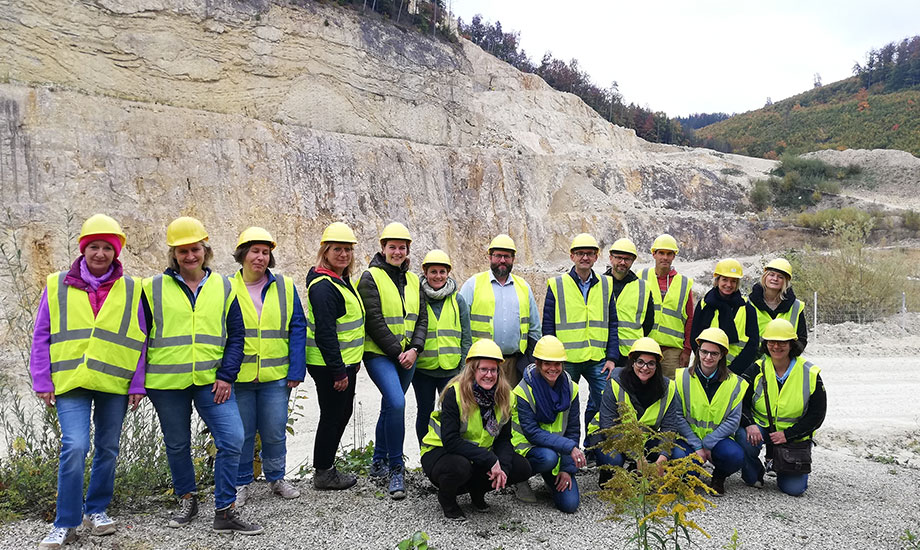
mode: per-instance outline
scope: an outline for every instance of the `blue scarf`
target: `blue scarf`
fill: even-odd
[[[558,413],[565,411],[571,407],[571,384],[565,371],[557,378],[555,387],[551,387],[537,370],[535,365],[530,365],[525,372],[525,378],[532,389],[536,407],[535,412],[537,423],[549,424],[554,422]]]

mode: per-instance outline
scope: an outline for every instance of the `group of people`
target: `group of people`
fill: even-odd
[[[385,480],[390,498],[404,499],[405,394],[412,383],[418,408],[415,424],[423,471],[438,490],[438,499],[446,518],[464,519],[457,495],[469,493],[474,510],[487,511],[486,492],[513,484],[518,499],[535,501],[528,479],[540,473],[559,511],[574,513],[581,502],[575,473],[592,459],[606,466],[624,466],[624,458],[591,449],[605,429],[617,424],[622,403],[651,429],[676,431],[681,439],[671,452],[648,454],[656,462],[694,453],[714,467],[711,488],[723,495],[725,478],[740,470],[747,485],[762,486],[767,467],[759,457],[762,446],[809,440],[824,419],[826,400],[818,367],[800,357],[807,338],[803,304],[791,290],[792,267],[783,258],[770,262],[747,298],[739,290],[743,266],[731,258],[717,263],[712,287],[694,307],[691,280],[671,267],[679,248],[671,235],[660,235],[650,247],[655,267],[633,273],[638,251],[629,238],[618,239],[609,249],[610,267],[600,276],[593,270],[602,249],[591,234],[576,235],[570,247],[571,271],[549,279],[541,317],[530,284],[512,272],[517,247],[510,235],[498,235],[487,245],[489,268],[457,286],[448,253],[433,249],[423,257],[420,275],[410,270],[411,234],[403,224],[392,222],[380,233],[380,248],[355,285],[355,233],[340,221],[324,229],[302,302],[292,278],[274,273],[276,242],[267,230],[252,226],[241,233],[233,256],[241,268],[230,278],[209,268],[213,254],[204,225],[196,218],[180,217],[166,227],[167,265],[163,273],[143,279],[124,274],[118,258],[127,239],[116,220],[98,213],[84,222],[79,239],[80,255],[67,271],[49,274],[36,319],[30,366],[34,392],[57,411],[62,436],[55,527],[39,548],[57,548],[71,541],[81,523],[95,536],[114,533],[117,522],[108,516],[123,418],[149,396],[160,422],[178,506],[167,525],[184,527],[198,515],[198,495],[190,449],[192,405],[209,429],[216,447],[213,527],[217,532],[262,533],[262,526],[242,518],[238,510],[251,497],[256,433],[260,437],[262,470],[272,492],[284,498],[299,498],[300,491],[284,478],[289,395],[309,374],[315,383],[320,413],[313,450],[313,487],[318,490],[344,490],[356,484],[356,477],[336,470],[335,457],[352,412],[357,376],[362,363],[382,396],[370,476]],[[780,490],[797,496],[806,490],[808,476],[776,472]],[[84,497],[83,478],[92,422],[96,430],[90,480]],[[582,417],[578,382],[586,377],[590,394]]]

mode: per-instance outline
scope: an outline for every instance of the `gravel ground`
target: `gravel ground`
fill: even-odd
[[[906,548],[899,539],[906,529],[920,534],[920,410],[913,404],[920,385],[920,360],[911,352],[920,346],[920,315],[862,327],[819,327],[819,339],[809,345],[809,358],[822,367],[829,396],[828,418],[818,434],[809,489],[800,499],[781,495],[769,477],[765,489],[747,488],[737,475],[727,480],[727,496],[716,500],[716,507],[694,518],[713,538],[697,537],[701,548],[722,548],[736,528],[744,548]],[[315,492],[308,480],[297,483],[304,495],[298,500],[285,501],[270,494],[266,483],[256,483],[256,496],[244,509],[244,516],[261,522],[267,529],[261,536],[216,535],[211,530],[213,499],[205,499],[200,517],[190,526],[176,530],[165,527],[169,512],[163,503],[152,503],[148,514],[117,514],[123,527],[111,537],[82,536],[74,547],[119,549],[128,548],[394,548],[397,542],[419,529],[429,533],[434,548],[513,549],[579,547],[621,547],[628,530],[617,522],[603,521],[607,506],[591,495],[584,496],[579,512],[568,517],[554,510],[541,480],[530,480],[541,502],[535,505],[519,504],[509,492],[488,495],[492,513],[476,514],[465,496],[460,499],[471,520],[458,525],[443,519],[433,489],[419,470],[407,474],[408,499],[395,503],[384,497],[385,489],[363,479],[354,489],[339,493]],[[360,374],[355,421],[346,433],[344,443],[372,438],[380,398],[369,378]],[[318,413],[312,385],[308,380],[304,416],[295,426],[297,434],[289,439],[288,469],[293,472],[312,452],[313,428]],[[0,549],[34,545],[47,533],[49,525],[32,519],[8,524],[0,537]],[[418,467],[418,449],[412,426],[415,414],[414,395],[408,391],[406,452],[410,468]],[[583,494],[597,490],[595,470],[577,476]]]

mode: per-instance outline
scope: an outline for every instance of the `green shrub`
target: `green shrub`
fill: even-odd
[[[771,186],[769,180],[757,180],[754,183],[749,196],[749,200],[754,208],[759,211],[764,211],[773,203],[773,196],[771,190]]]
[[[916,232],[920,231],[920,213],[913,210],[908,210],[902,214],[902,224],[905,229]]]

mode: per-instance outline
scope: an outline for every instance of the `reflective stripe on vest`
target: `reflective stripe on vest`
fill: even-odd
[[[405,272],[406,284],[401,297],[399,290],[385,270],[378,267],[371,267],[369,271],[376,285],[381,305],[381,312],[389,330],[401,341],[401,348],[405,350],[411,338],[417,321],[420,309],[419,293],[420,289],[420,283],[417,275],[410,272]],[[373,353],[385,355],[382,349],[370,338],[366,338],[364,350]]]
[[[768,356],[756,362],[767,375],[766,385],[777,430],[782,431],[794,425],[807,411],[811,394],[815,391],[817,380],[820,368],[812,363],[804,360],[800,357],[795,358],[789,374],[781,390],[775,375],[775,371],[772,361]],[[754,418],[757,424],[763,427],[768,427],[769,423],[766,412],[766,400],[763,395],[764,387],[764,376],[759,371],[754,380],[754,386],[755,390],[752,399],[752,410]],[[813,434],[809,434],[802,439],[810,439]]]
[[[537,406],[531,387],[527,382],[525,376],[512,392],[512,431],[511,442],[516,452],[525,457],[533,447],[524,434],[519,422],[519,407],[528,406],[535,414]],[[565,410],[558,413],[552,423],[538,423],[540,429],[555,435],[563,436],[567,427],[571,410],[571,406]],[[574,384],[569,375],[564,370],[556,383],[569,384],[572,403],[576,399],[578,392],[578,385]],[[561,464],[561,457],[552,471],[553,475],[558,475]],[[534,366],[533,376],[541,376]]]
[[[472,407],[472,413],[467,419],[463,419],[464,413],[460,395],[456,383],[444,389],[453,388],[457,405],[460,412],[460,419],[461,423],[459,432],[462,438],[482,448],[491,449],[495,438],[484,429],[481,414],[478,406]],[[432,412],[429,421],[429,428],[421,443],[419,454],[423,455],[434,447],[443,447],[440,419],[440,409]],[[495,414],[499,427],[503,426],[508,420],[502,418],[501,411],[496,409]]]
[[[798,299],[793,302],[792,308],[784,313],[777,314],[775,318],[788,320],[792,325],[797,333],[801,314],[805,306],[804,302]],[[758,325],[759,330],[758,334],[762,335],[767,324],[774,319],[767,311],[759,309],[755,304],[748,299],[749,302],[757,313]]]
[[[569,273],[552,278],[548,282],[548,288],[555,293],[555,336],[565,345],[567,362],[572,363],[580,363],[590,361],[600,361],[606,357],[606,348],[609,330],[609,306],[611,298],[611,281],[609,276],[601,275],[598,282],[590,288],[586,301],[579,287]]]
[[[365,344],[365,312],[360,295],[351,288],[333,281],[329,275],[323,275],[311,281],[307,289],[307,326],[306,349],[306,364],[311,365],[327,365],[315,340],[315,317],[313,305],[309,298],[309,289],[322,280],[328,280],[343,298],[346,311],[344,315],[336,319],[336,330],[341,358],[345,365],[359,364],[362,358]],[[334,312],[322,312],[328,316]]]
[[[137,368],[146,338],[139,324],[137,314],[141,296],[141,281],[135,278],[123,276],[113,283],[98,314],[94,314],[86,291],[65,284],[66,273],[58,272],[47,276],[47,296],[50,325],[50,369],[55,394],[61,394],[76,388],[82,388],[109,393],[126,395]]]
[[[691,376],[691,368],[677,369],[675,376],[675,381],[682,405],[683,414],[694,433],[702,440],[716,429],[741,402],[747,387],[747,382],[732,373],[719,386],[711,402],[708,398],[707,394],[697,376]]]
[[[646,409],[641,418],[638,419],[641,423],[655,430],[658,430],[668,407],[676,394],[676,386],[674,382],[667,378],[663,378],[667,384],[667,388],[661,399]],[[611,378],[608,390],[613,391],[616,398],[616,403],[625,403],[629,411],[635,416],[636,412],[624,388]],[[598,411],[589,422],[587,432],[590,435],[596,432],[600,429],[599,419],[600,415]]]
[[[648,299],[650,292],[648,283],[645,279],[639,278],[624,286],[616,300],[619,349],[622,356],[627,356],[631,347],[637,339],[643,337],[643,322],[645,318]]]
[[[662,346],[677,348],[683,348],[685,333],[684,329],[687,318],[686,309],[688,297],[692,289],[693,282],[691,278],[678,274],[672,279],[665,296],[662,297],[655,270],[651,268],[645,268],[639,276],[646,281],[652,296],[655,310],[655,321],[654,328],[649,336]]]
[[[217,370],[220,366],[227,337],[226,321],[230,306],[236,296],[230,280],[212,271],[200,290],[193,306],[179,284],[183,284],[171,276],[162,274],[143,280],[144,290],[149,299],[153,316],[148,345],[146,387],[152,389],[183,389],[192,385],[205,385],[215,383]]]
[[[730,365],[734,360],[743,350],[749,339],[746,333],[746,315],[747,309],[744,302],[736,311],[733,319],[738,339],[737,341],[729,343],[729,347],[726,356],[726,362]],[[719,311],[715,310],[710,326],[719,328]],[[700,299],[700,310],[706,307],[705,299]]]
[[[494,318],[496,307],[495,296],[489,272],[481,272],[475,276],[473,298],[470,310],[470,323],[473,343],[483,338],[494,339]],[[519,344],[519,352],[525,352],[527,347],[527,338],[530,328],[530,294],[529,287],[523,279],[511,273],[510,276],[518,301],[521,336]],[[503,307],[511,307],[508,303]]]
[[[244,358],[236,381],[245,383],[253,381],[268,382],[282,379],[287,376],[289,364],[289,328],[293,313],[293,301],[294,287],[292,279],[277,275],[274,281],[268,284],[259,316],[240,270],[232,280],[241,311],[245,327]]]
[[[461,354],[461,331],[459,309],[455,292],[443,300],[440,317],[435,315],[430,305],[426,305],[427,309],[428,327],[424,349],[419,356],[415,367],[424,370],[432,370],[437,369],[452,370],[458,368]]]

